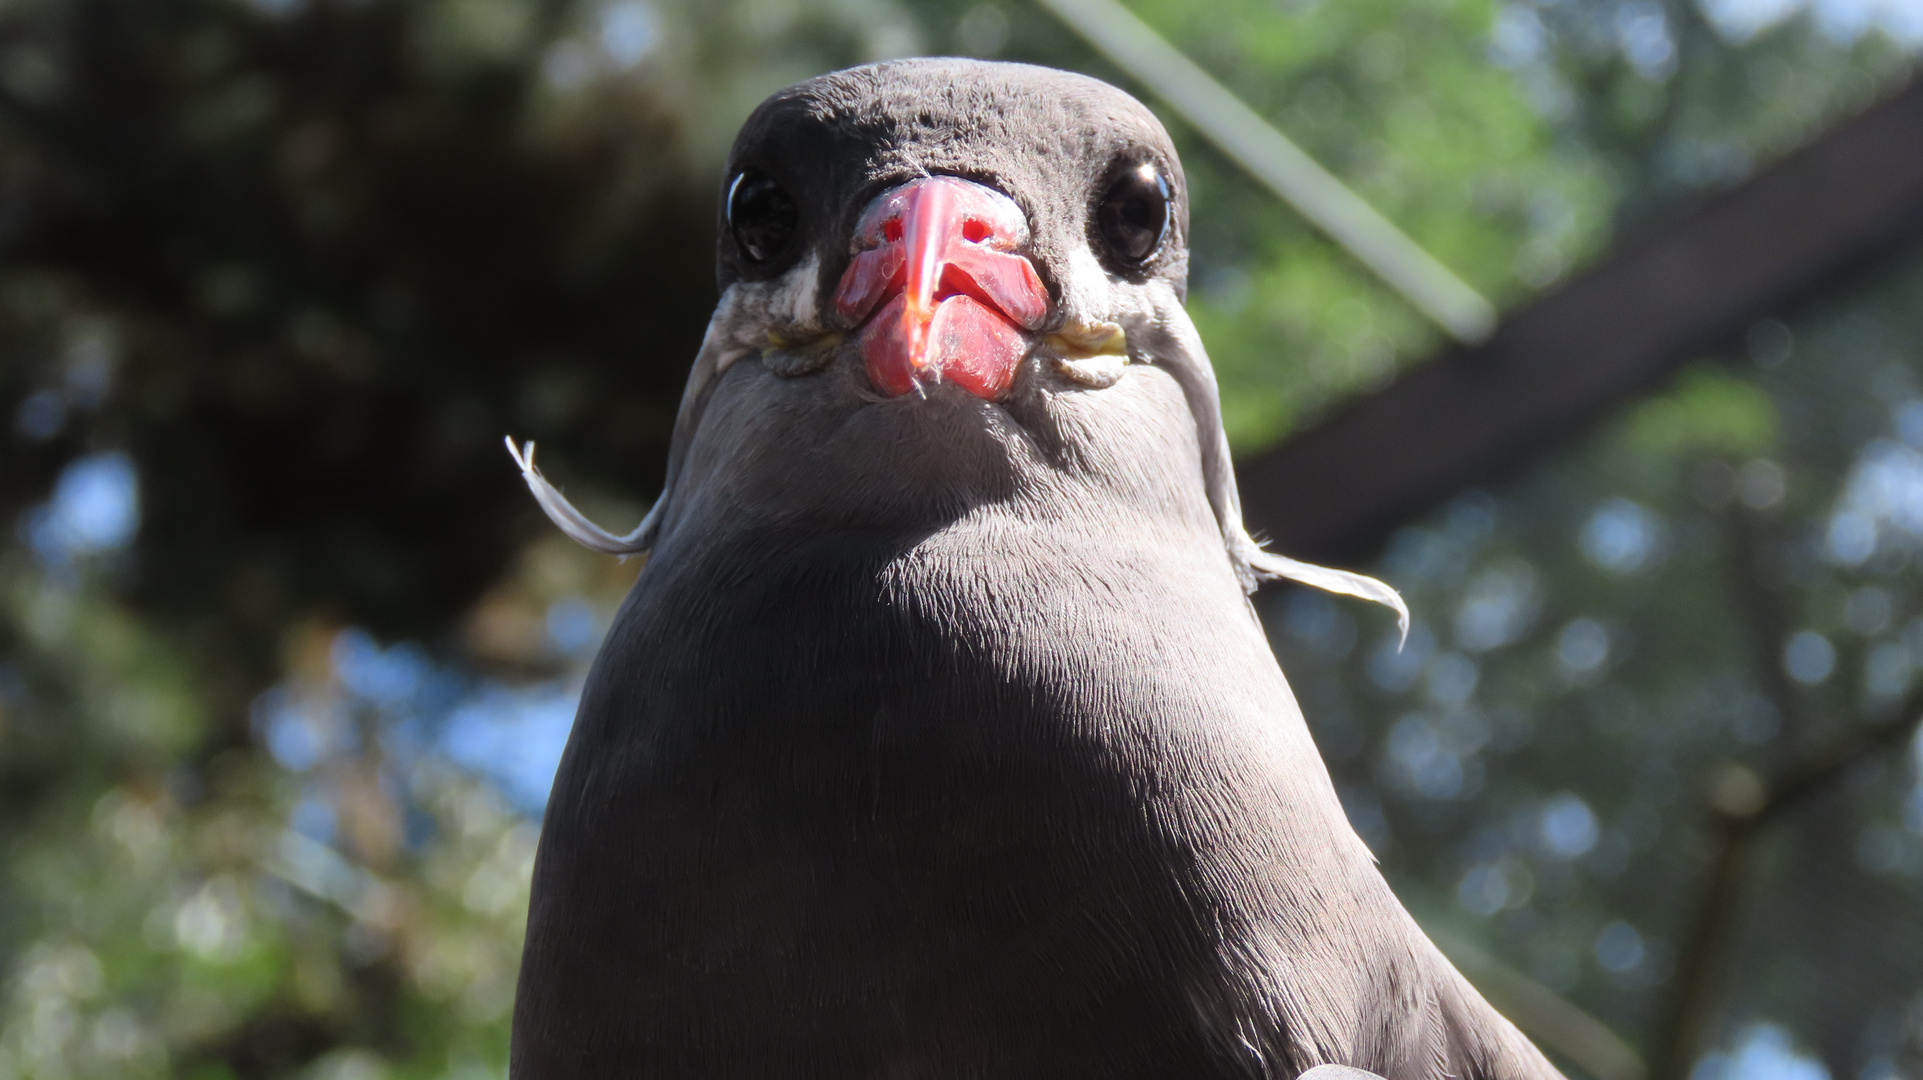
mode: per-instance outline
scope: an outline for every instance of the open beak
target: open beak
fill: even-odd
[[[1000,400],[1012,384],[1030,344],[1027,335],[1041,329],[1049,311],[1048,295],[1031,262],[1018,252],[1030,234],[1025,217],[1011,198],[985,186],[951,176],[917,179],[881,194],[863,214],[856,228],[858,253],[843,275],[835,296],[836,311],[857,333],[867,372],[876,389],[892,397],[906,394],[925,381],[949,381],[988,401]]]

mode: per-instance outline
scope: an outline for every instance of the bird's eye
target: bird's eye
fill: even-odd
[[[1159,249],[1166,233],[1169,219],[1170,187],[1155,164],[1146,162],[1124,168],[1112,180],[1097,211],[1097,224],[1102,239],[1117,258],[1125,263],[1138,264],[1146,260]]]
[[[737,174],[730,187],[726,215],[733,238],[747,259],[756,263],[766,262],[781,252],[793,235],[798,225],[799,212],[795,203],[776,181],[760,170],[746,169]]]

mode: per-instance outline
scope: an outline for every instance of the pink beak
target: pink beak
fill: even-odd
[[[1027,240],[1027,222],[1014,202],[992,188],[953,177],[940,176],[915,180],[882,194],[864,213],[856,231],[862,249],[844,273],[835,296],[837,311],[850,326],[856,326],[867,372],[876,389],[892,397],[908,393],[924,381],[950,381],[989,401],[1001,399],[1011,386],[1029,347],[1024,333],[1039,330],[1048,313],[1048,295],[1031,262],[1014,250]]]

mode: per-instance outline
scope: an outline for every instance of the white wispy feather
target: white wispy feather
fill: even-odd
[[[1287,579],[1319,589],[1382,604],[1396,612],[1401,637],[1406,642],[1411,618],[1407,605],[1393,587],[1369,576],[1300,561],[1263,549],[1244,527],[1214,375],[1200,338],[1172,291],[1123,319],[1133,360],[1161,365],[1181,384],[1197,426],[1204,474],[1228,551],[1246,588],[1252,592],[1262,580]],[[565,534],[590,550],[623,557],[648,551],[678,475],[680,450],[693,435],[705,386],[761,340],[762,313],[779,301],[778,309],[798,316],[811,310],[812,292],[802,295],[816,273],[812,256],[807,265],[774,283],[736,284],[726,291],[709,327],[682,400],[663,493],[634,531],[619,537],[586,518],[534,465],[534,442],[518,448],[510,435],[505,441],[538,505]]]
[[[1411,616],[1406,604],[1394,588],[1379,580],[1365,575],[1304,562],[1261,549],[1252,538],[1240,558],[1261,575],[1268,577],[1288,579],[1333,593],[1352,596],[1384,605],[1396,612],[1401,640],[1405,642],[1409,632]]]
[[[607,554],[624,556],[645,552],[650,546],[650,535],[660,503],[647,514],[637,528],[625,536],[616,536],[589,520],[539,471],[534,462],[535,445],[531,440],[518,449],[511,435],[505,439],[508,451],[513,457],[537,503],[555,525],[576,542],[591,550]]]
[[[542,511],[569,537],[592,551],[626,557],[651,550],[662,514],[675,488],[683,452],[697,425],[706,385],[765,339],[763,313],[779,302],[778,310],[813,310],[812,280],[818,266],[812,256],[803,265],[774,283],[737,283],[725,291],[705,333],[678,411],[662,493],[638,526],[625,536],[617,536],[591,521],[542,475],[534,463],[534,442],[518,448],[510,435],[505,444]]]
[[[1261,581],[1280,578],[1381,604],[1396,612],[1401,639],[1406,642],[1412,618],[1406,604],[1394,588],[1367,575],[1307,563],[1265,550],[1246,532],[1220,407],[1219,388],[1199,335],[1173,291],[1163,284],[1160,297],[1124,321],[1133,360],[1157,364],[1172,374],[1183,390],[1195,420],[1205,480],[1231,558],[1245,587],[1252,593]]]

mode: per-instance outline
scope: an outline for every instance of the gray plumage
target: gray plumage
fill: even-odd
[[[1187,196],[1172,145],[1149,111],[1096,80],[1020,65],[934,60],[883,64],[821,77],[774,96],[746,123],[729,162],[776,176],[798,205],[800,232],[782,260],[750,264],[722,230],[721,302],[684,397],[663,496],[636,532],[618,539],[585,521],[521,458],[536,495],[569,533],[602,550],[651,552],[590,676],[543,826],[512,1040],[516,1080],[635,1077],[1288,1078],[1322,1062],[1357,1066],[1396,1080],[1555,1077],[1553,1067],[1469,988],[1401,909],[1350,826],[1245,594],[1261,577],[1283,575],[1386,601],[1380,584],[1261,553],[1242,529],[1209,363],[1183,308]],[[849,259],[855,217],[883,189],[928,174],[964,176],[1012,196],[1033,231],[1027,250],[1054,303],[1050,321],[1007,397],[993,404],[946,383],[890,400],[873,392],[830,299]],[[1175,213],[1160,255],[1121,271],[1097,257],[1091,213],[1117,161],[1151,160],[1173,181]],[[1112,323],[1126,334],[1127,361],[1066,348]]]

